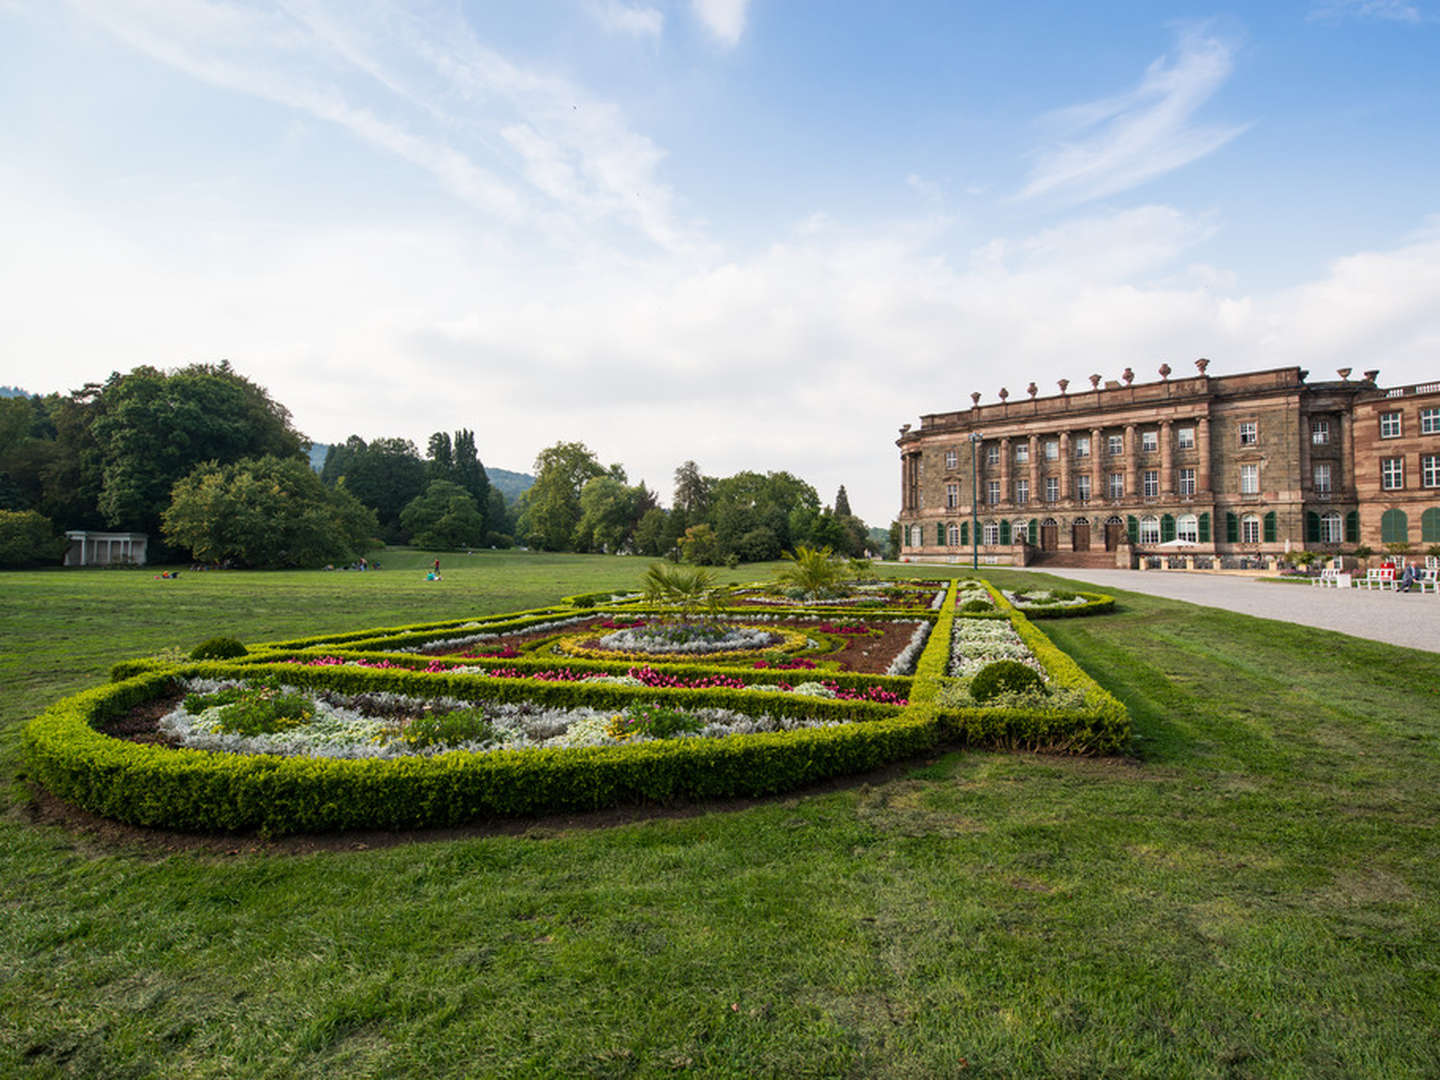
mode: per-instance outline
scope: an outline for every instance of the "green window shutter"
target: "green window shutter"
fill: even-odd
[[[1011,542],[1011,528],[1009,520],[1002,520],[999,524],[999,541],[1001,545],[1009,545]]]
[[[1226,512],[1226,541],[1230,543],[1238,543],[1239,539],[1239,521],[1237,515],[1232,512]]]
[[[1383,512],[1381,520],[1381,543],[1408,543],[1408,520],[1405,512],[1397,509],[1393,509]]]
[[[1205,543],[1210,543],[1210,516],[1208,512],[1204,512],[1199,515],[1198,520],[1198,542]]]
[[[1440,507],[1432,507],[1424,511],[1421,519],[1422,541],[1427,543],[1440,542]]]
[[[1305,519],[1305,539],[1307,543],[1316,543],[1320,542],[1320,516],[1317,512],[1306,512]]]
[[[1358,511],[1352,510],[1346,514],[1344,526],[1345,542],[1357,545],[1360,541],[1360,517]]]
[[[1038,544],[1039,528],[1038,519],[1031,519],[1028,523],[1028,542],[1032,545]]]
[[[1127,536],[1129,542],[1132,546],[1138,544],[1138,519],[1132,515],[1127,515]]]
[[[1263,520],[1263,541],[1270,543],[1276,542],[1277,536],[1277,514],[1273,510],[1265,514]]]
[[[970,544],[969,533],[969,521],[960,523],[960,542],[962,546],[967,546]]]
[[[946,539],[946,528],[944,523],[937,523],[936,530],[936,544],[944,547]]]
[[[1176,539],[1176,522],[1174,517],[1168,513],[1161,516],[1160,526],[1161,530],[1161,538],[1162,542],[1170,542]]]

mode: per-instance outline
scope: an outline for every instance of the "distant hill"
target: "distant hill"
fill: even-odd
[[[26,391],[20,388],[11,386],[0,386],[0,397],[29,397],[33,396]]]
[[[312,443],[309,453],[309,461],[312,468],[317,473],[322,470],[329,448],[329,444]]]
[[[485,471],[491,485],[500,490],[508,502],[512,502],[522,493],[530,488],[535,482],[535,478],[528,474],[515,472],[487,465]]]

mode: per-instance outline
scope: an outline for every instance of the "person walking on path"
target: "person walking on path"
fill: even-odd
[[[437,556],[433,563],[432,570],[438,577],[440,569],[440,562]]]

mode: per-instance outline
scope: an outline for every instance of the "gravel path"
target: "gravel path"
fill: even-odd
[[[1100,590],[1121,589],[1314,627],[1411,648],[1440,652],[1440,597],[1433,593],[1406,593],[1326,588],[1261,581],[1250,577],[1216,575],[1197,572],[1040,568],[1035,570],[1095,585]]]

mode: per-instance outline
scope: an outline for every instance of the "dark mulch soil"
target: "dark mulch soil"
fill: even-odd
[[[104,735],[140,743],[174,747],[179,745],[174,739],[160,733],[157,722],[178,706],[185,696],[180,693],[172,694],[138,705],[122,715],[108,719],[96,727]]]

